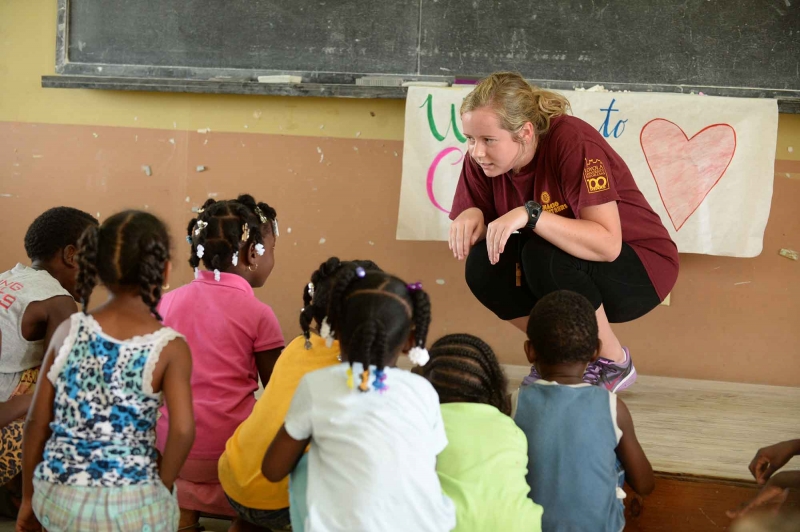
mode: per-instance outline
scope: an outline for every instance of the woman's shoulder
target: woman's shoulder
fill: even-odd
[[[567,141],[573,143],[577,141],[595,141],[602,138],[599,132],[591,125],[585,121],[577,117],[570,115],[563,115],[553,119],[549,130],[545,136],[551,141],[558,142]]]

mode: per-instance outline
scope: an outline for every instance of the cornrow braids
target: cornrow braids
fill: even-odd
[[[244,249],[248,249],[251,244],[258,246],[264,244],[263,229],[268,234],[277,228],[276,210],[263,202],[257,203],[252,196],[245,194],[234,200],[217,201],[209,199],[198,212],[199,216],[189,222],[187,231],[191,247],[189,263],[192,268],[198,268],[201,262],[209,270],[225,271],[233,265],[233,255]]]
[[[505,414],[510,415],[511,409],[506,393],[507,379],[491,347],[479,338],[468,334],[452,334],[443,337],[436,341],[430,350],[430,360],[421,370],[421,374],[430,381],[439,395],[441,403],[465,402],[487,404],[495,407]]]
[[[216,201],[212,203],[207,202],[197,219],[190,222],[189,228],[192,246],[189,262],[193,268],[197,268],[201,262],[209,270],[225,271],[232,265],[233,255],[243,248],[247,249],[250,244],[263,244],[263,238],[260,228],[261,224],[257,216],[243,205],[234,201]]]
[[[275,209],[263,202],[256,202],[254,198],[248,194],[242,194],[235,200],[246,207],[259,218],[259,222],[263,224],[269,223],[268,227],[271,232],[275,233],[276,238],[278,236],[277,231],[277,214]]]
[[[413,319],[415,339],[415,345],[424,349],[427,339],[428,330],[431,320],[431,307],[429,295],[420,288],[414,288],[410,293],[413,304]]]
[[[98,281],[97,260],[99,227],[93,224],[85,229],[78,242],[78,246],[79,250],[76,257],[78,268],[76,290],[83,308],[84,313],[88,313],[88,308],[90,296]]]
[[[360,266],[367,271],[382,271],[374,262],[367,260],[342,261],[337,257],[331,257],[321,264],[317,270],[312,273],[309,284],[303,288],[303,308],[300,314],[300,325],[307,342],[306,346],[310,349],[310,335],[313,322],[315,322],[318,331],[328,311],[328,302],[331,282],[343,265],[350,264]]]
[[[190,245],[191,249],[189,264],[194,269],[198,268],[200,263],[200,259],[197,255],[197,251],[196,247],[198,238],[196,238],[195,231],[198,227],[198,222],[202,220],[204,224],[206,223],[201,216],[210,206],[216,203],[216,200],[212,199],[208,199],[198,210],[198,217],[192,218],[189,222],[187,229],[187,240]]]
[[[367,391],[370,365],[376,366],[374,388],[385,391],[385,378],[384,369],[391,358],[407,340],[413,327],[421,332],[417,340],[417,346],[424,346],[430,319],[430,302],[421,287],[410,290],[407,284],[397,277],[378,271],[368,271],[363,267],[350,263],[343,266],[335,277],[330,290],[327,315],[332,334],[339,339],[343,352],[351,366],[348,376],[352,376],[352,367],[355,362],[361,363],[364,369],[359,390]]]
[[[117,287],[136,287],[143,300],[157,319],[162,320],[156,309],[161,297],[161,288],[169,254],[169,238],[166,227],[159,219],[148,213],[140,211],[124,211],[109,218],[99,227],[89,227],[83,234],[79,243],[78,262],[78,290],[84,312],[88,312],[89,296],[99,280],[113,292]]]
[[[157,305],[161,298],[162,290],[163,276],[169,256],[168,245],[151,235],[146,235],[139,243],[142,256],[139,268],[139,289],[142,299],[149,307],[152,314],[161,322],[162,318],[157,309]]]

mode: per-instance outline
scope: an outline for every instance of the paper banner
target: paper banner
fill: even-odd
[[[744,257],[757,256],[761,251],[764,231],[769,214],[772,194],[778,118],[777,103],[772,99],[727,98],[680,94],[559,91],[570,100],[573,114],[594,126],[627,163],[639,188],[671,234],[681,252]],[[458,110],[470,87],[450,88],[410,87],[407,98],[402,179],[397,238],[401,240],[447,240],[450,224],[448,214],[467,148]]]

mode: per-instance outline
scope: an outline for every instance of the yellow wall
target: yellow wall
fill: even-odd
[[[3,52],[0,58],[0,120],[9,121],[190,130],[209,128],[214,131],[390,140],[402,140],[404,100],[331,99],[233,95],[200,95],[78,90],[41,89],[40,76],[54,74],[56,19],[56,2],[12,0],[3,0],[0,4],[0,42]]]
[[[375,259],[380,265],[411,280],[423,279],[434,303],[433,337],[442,333],[469,331],[486,339],[505,363],[523,364],[521,333],[496,319],[473,299],[463,280],[463,264],[453,261],[444,242],[399,242],[394,239],[399,191],[405,101],[399,100],[334,99],[251,96],[166,94],[41,88],[40,76],[54,74],[56,2],[0,0],[0,201],[4,222],[0,227],[0,241],[5,246],[0,271],[23,259],[22,238],[26,225],[45,208],[64,202],[104,216],[124,207],[148,208],[166,220],[176,241],[177,283],[190,279],[180,243],[190,209],[214,191],[223,197],[247,191],[276,205],[283,228],[294,228],[280,239],[276,271],[258,295],[274,307],[288,337],[296,333],[300,291],[314,267],[330,255]],[[661,375],[800,386],[800,263],[777,256],[781,246],[800,250],[800,115],[780,115],[774,195],[763,255],[755,259],[682,255],[682,270],[669,307],[660,307],[641,319],[615,328],[625,344],[631,347],[640,372]],[[156,174],[147,182],[138,165],[152,162]],[[196,164],[208,164],[209,171],[197,175]],[[320,164],[317,149],[325,150],[325,162]],[[196,133],[210,127],[210,136]]]
[[[356,139],[403,140],[404,100],[382,100],[234,95],[209,95],[57,89],[41,89],[40,76],[54,74],[56,22],[55,2],[4,0],[0,5],[0,45],[4,52],[0,57],[0,121],[8,121],[186,130],[190,131],[206,128],[221,132],[260,133]],[[780,115],[777,159],[800,161],[800,115]]]

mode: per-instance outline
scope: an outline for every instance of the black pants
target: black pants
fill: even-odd
[[[466,280],[472,292],[481,303],[503,320],[508,320],[528,316],[538,299],[551,292],[563,289],[570,290],[584,295],[596,309],[602,304],[610,322],[617,323],[631,321],[642,316],[657,306],[660,300],[644,267],[633,249],[624,242],[619,257],[613,262],[596,262],[580,259],[570,255],[534,234],[526,232],[511,236],[497,265],[489,264],[486,241],[478,242],[471,250],[466,263]],[[521,279],[517,287],[517,264],[521,267]]]

